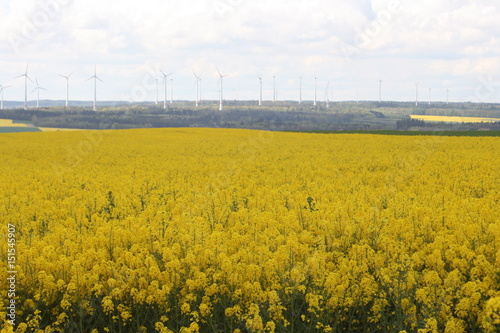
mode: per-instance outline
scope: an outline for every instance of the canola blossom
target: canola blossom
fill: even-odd
[[[1,332],[422,332],[499,332],[500,323],[500,137],[475,137],[387,136],[367,134],[311,134],[219,129],[179,129],[0,134],[0,213],[3,239],[0,248],[3,263],[7,261],[7,224],[16,225],[17,276],[16,285],[16,322],[13,327],[6,321],[7,291],[2,289]],[[7,269],[1,269],[0,280],[7,281]]]

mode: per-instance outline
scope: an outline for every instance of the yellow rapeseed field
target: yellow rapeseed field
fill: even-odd
[[[14,328],[7,321],[8,290],[2,289],[3,306],[0,310],[2,332],[420,332],[499,332],[500,323],[500,137],[416,137],[352,134],[310,134],[217,129],[149,129],[145,130],[0,134],[0,179],[1,261],[8,262],[8,225],[15,229],[16,271]],[[0,279],[5,282],[10,274],[2,267]]]
[[[415,119],[433,122],[446,122],[463,123],[461,122],[468,123],[478,123],[485,122],[487,123],[500,122],[500,118],[493,118],[475,117],[471,117],[449,116],[445,116],[425,115],[411,115],[410,118]]]
[[[0,119],[0,127],[26,127],[28,126],[24,123],[13,122],[11,119]]]
[[[13,122],[13,120],[9,119],[0,119],[0,130],[2,126],[3,127],[35,127],[22,122]],[[62,128],[58,128],[40,127],[36,127],[41,131],[45,131],[43,132],[50,131],[74,131],[78,129]]]

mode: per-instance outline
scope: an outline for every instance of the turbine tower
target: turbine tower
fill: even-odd
[[[69,78],[73,73],[72,71],[70,74],[66,76],[59,74],[58,75],[66,79],[66,100],[65,107],[68,108],[69,106]]]
[[[94,79],[94,96],[93,107],[93,111],[96,111],[97,109],[96,105],[97,87],[97,80],[104,82],[97,76],[96,71],[96,64],[95,67],[94,75],[86,80],[87,81]]]
[[[36,83],[36,87],[35,88],[32,92],[32,93],[36,91],[37,91],[37,101],[36,108],[39,109],[39,94],[40,90],[46,90],[46,89],[40,86],[37,79],[35,79]]]
[[[262,104],[262,78],[259,74],[258,76],[260,85],[259,96],[259,101],[258,105],[261,106]]]
[[[419,87],[419,83],[418,80],[415,84],[416,88],[416,97],[415,106],[418,106],[418,93]]]
[[[383,82],[380,78],[379,80],[379,103],[381,103],[381,99],[382,87],[382,82]]]
[[[11,87],[12,86],[6,86],[0,85],[1,101],[0,106],[0,110],[3,110],[4,106],[4,89]]]
[[[317,78],[315,75],[314,80],[314,106],[318,105],[317,104]]]
[[[173,73],[165,74],[160,68],[160,72],[161,72],[163,76],[164,90],[164,108],[166,111],[167,107],[167,78]]]
[[[446,103],[448,106],[449,102],[449,91],[451,90],[447,89],[447,101]]]
[[[220,96],[219,107],[219,111],[222,111],[223,109],[223,78],[228,75],[222,75],[216,66],[216,69],[220,77],[219,81],[220,85]]]
[[[428,104],[431,105],[431,88],[427,89],[429,90],[429,99]]]
[[[15,78],[24,77],[25,79],[25,97],[24,106],[24,110],[26,110],[28,109],[27,98],[27,82],[28,78],[33,84],[33,82],[30,77],[29,79],[28,72],[28,68],[29,64],[27,64],[26,69],[24,74],[20,75],[17,77]]]
[[[329,108],[329,93],[328,95],[329,89],[329,82],[330,84],[329,80],[327,83],[327,87],[325,92],[326,108]]]
[[[200,79],[201,81],[200,75],[199,77],[193,69],[193,73],[195,77],[196,91],[196,97],[195,106],[197,107],[199,106],[200,96]]]

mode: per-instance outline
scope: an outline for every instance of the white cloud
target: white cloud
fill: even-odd
[[[215,65],[231,73],[227,81],[228,86],[249,87],[239,93],[242,98],[252,96],[256,72],[264,72],[267,86],[272,75],[276,75],[282,85],[280,96],[294,99],[298,76],[309,77],[304,90],[311,90],[311,79],[316,73],[324,82],[346,80],[346,96],[356,89],[368,96],[375,94],[370,88],[381,72],[394,81],[407,80],[410,88],[395,83],[393,99],[411,98],[413,81],[427,79],[436,85],[460,79],[462,86],[468,82],[473,90],[478,75],[498,72],[499,40],[497,36],[499,8],[496,0],[423,0],[418,2],[407,0],[334,0],[256,1],[242,0],[142,0],[99,0],[11,0],[0,4],[0,47],[4,68],[0,75],[0,83],[20,74],[29,61],[40,79],[44,78],[50,88],[46,93],[52,98],[60,98],[63,87],[56,74],[61,68],[78,71],[82,81],[75,80],[74,95],[88,100],[88,85],[82,83],[83,77],[89,76],[95,63],[103,74],[108,76],[102,96],[108,99],[117,99],[141,83],[151,63],[175,71],[176,89],[181,97],[192,98],[192,66],[203,75],[206,94],[217,95]],[[21,99],[20,82],[11,91],[13,99]],[[362,87],[365,80],[369,81],[365,93]],[[349,60],[345,58],[346,50],[350,52]],[[148,89],[149,99],[155,94]]]

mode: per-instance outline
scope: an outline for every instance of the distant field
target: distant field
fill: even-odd
[[[27,123],[17,122],[10,119],[0,119],[0,127],[28,127],[28,125]]]
[[[41,131],[45,132],[58,131],[78,131],[81,129],[65,128],[61,128],[43,127],[38,127]]]
[[[11,133],[30,132],[38,132],[42,131],[38,128],[36,127],[31,127],[11,126],[0,126],[0,133]]]
[[[446,116],[442,116],[422,115],[411,115],[410,118],[415,119],[433,122],[440,122],[469,123],[492,122],[500,122],[500,118],[492,118],[472,117],[468,117]]]
[[[0,119],[0,133],[8,133],[31,132],[37,132],[41,131],[45,132],[52,131],[73,131],[78,129],[55,128],[45,127],[35,127],[30,123],[20,122],[14,121],[10,119]]]

